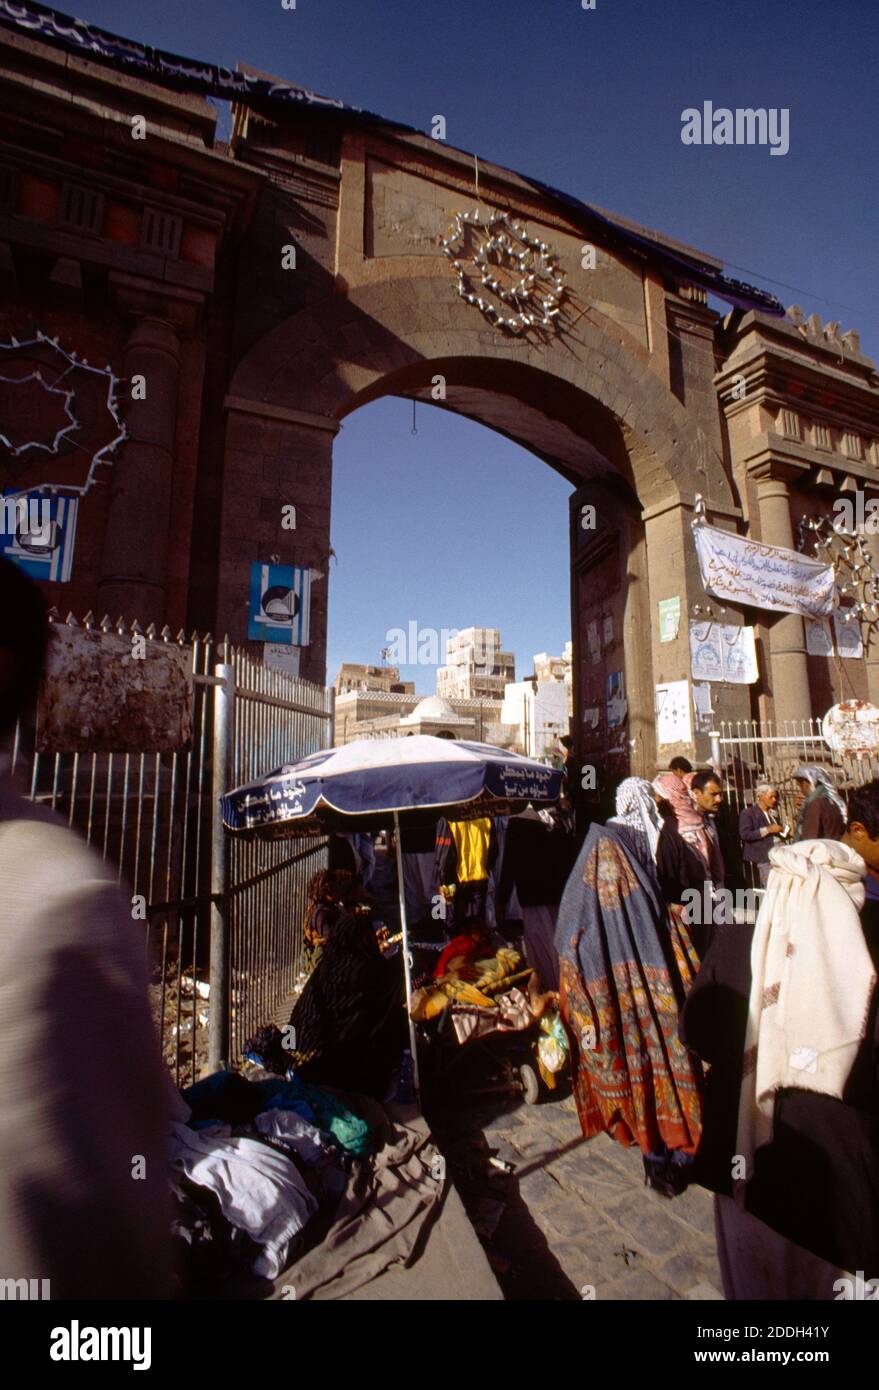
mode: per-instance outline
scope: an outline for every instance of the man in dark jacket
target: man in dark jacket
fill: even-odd
[[[717,930],[683,1011],[680,1035],[686,1046],[710,1066],[705,1089],[702,1138],[691,1178],[725,1199],[732,1199],[734,1175],[747,1177],[745,1210],[768,1228],[763,1264],[789,1271],[808,1252],[814,1257],[813,1274],[823,1277],[824,1294],[800,1292],[799,1296],[833,1298],[833,1271],[863,1272],[867,1279],[879,1279],[879,1021],[874,987],[863,1038],[840,1099],[808,1090],[790,1088],[776,1092],[771,1142],[757,1150],[753,1174],[736,1173],[737,1132],[751,981],[752,926],[729,926]],[[879,781],[873,781],[849,795],[849,825],[843,841],[866,861],[867,871],[861,926],[874,970],[879,972]]]
[[[743,858],[746,864],[751,864],[759,875],[760,886],[765,888],[769,872],[769,851],[787,831],[774,813],[778,803],[778,790],[769,783],[761,783],[757,785],[755,805],[742,810],[739,819],[739,834],[742,844]]]
[[[525,955],[529,965],[537,971],[541,985],[546,990],[557,990],[559,985],[559,965],[554,943],[558,907],[577,854],[577,848],[570,817],[564,813],[539,813],[530,808],[509,820],[497,899],[502,916],[514,889],[522,911]]]

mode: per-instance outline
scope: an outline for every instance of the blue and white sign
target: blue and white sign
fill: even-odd
[[[46,581],[67,582],[71,579],[79,499],[68,497],[49,497],[32,493],[0,492],[0,554],[18,565],[33,579]]]
[[[311,574],[308,568],[254,562],[251,566],[248,639],[291,646],[304,646],[309,644],[309,629]]]

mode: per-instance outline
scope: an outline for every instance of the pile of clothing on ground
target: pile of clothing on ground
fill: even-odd
[[[286,1265],[319,1207],[336,1202],[343,1192],[351,1157],[368,1157],[373,1143],[369,1125],[327,1092],[297,1080],[265,1074],[255,1081],[226,1070],[197,1082],[179,1095],[171,1123],[169,1162],[174,1215],[173,1230],[180,1249],[185,1294],[206,1294],[242,1269],[273,1281]]]
[[[171,1122],[169,1169],[182,1298],[288,1297],[291,1286],[297,1298],[339,1298],[369,1282],[395,1262],[411,1262],[421,1231],[442,1198],[441,1167],[426,1124],[405,1107],[310,1084],[290,1072],[276,1074],[279,1030],[265,1029],[259,1041],[266,1057],[252,1053],[246,1075],[225,1071],[209,1076],[178,1094]]]

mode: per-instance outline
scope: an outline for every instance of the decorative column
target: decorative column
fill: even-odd
[[[227,412],[220,535],[218,539],[218,586],[215,630],[229,634],[234,643],[248,642],[248,589],[251,564],[277,555],[279,563],[312,568],[310,643],[301,650],[300,674],[306,679],[325,684],[333,441],[340,424],[330,416],[227,395],[224,404]],[[284,520],[287,508],[293,508],[293,528]],[[262,655],[261,645],[253,644],[254,655]]]
[[[657,763],[666,767],[670,758],[681,754],[696,764],[707,765],[711,755],[710,730],[697,730],[692,701],[692,678],[689,624],[696,604],[720,607],[720,601],[706,599],[692,533],[693,506],[672,495],[644,506],[643,515],[649,589],[649,637],[652,650],[652,678],[655,685],[687,681],[693,737],[677,744],[657,744]],[[750,715],[750,686],[719,683],[711,685],[711,697],[714,716],[713,727],[748,719]],[[678,599],[680,616],[677,636],[668,641],[660,641],[659,605],[662,601]],[[708,500],[709,523],[736,532],[739,517],[728,503]],[[731,624],[740,621],[740,615],[731,607],[720,621]]]
[[[164,622],[168,582],[167,566],[172,501],[182,337],[194,332],[203,304],[203,296],[198,292],[117,271],[109,277],[117,308],[135,320],[122,356],[129,400],[124,415],[128,436],[114,472],[98,590],[100,606],[113,617],[137,618],[144,627],[154,621],[159,627]],[[134,377],[143,377],[142,390],[133,390]]]
[[[145,398],[131,398],[125,414],[128,437],[115,470],[105,537],[99,591],[101,608],[114,617],[119,614],[130,620],[137,618],[144,627],[153,621],[160,626],[164,619],[166,591],[166,564],[170,516],[180,354],[180,341],[172,324],[154,317],[137,318],[123,353],[124,373],[131,391],[132,377],[143,377]]]
[[[861,624],[866,671],[868,698],[873,704],[879,706],[879,624],[868,624]],[[863,537],[864,544],[875,572],[879,575],[879,535],[870,532],[865,529]]]
[[[812,718],[812,711],[803,620],[798,614],[777,614],[770,629],[771,691],[776,723],[807,721]],[[790,510],[790,494],[788,481],[779,468],[770,465],[770,470],[757,479],[761,539],[764,544],[795,550]]]

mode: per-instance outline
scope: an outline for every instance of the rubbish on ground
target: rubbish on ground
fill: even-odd
[[[491,1166],[506,1174],[509,1174],[515,1171],[515,1167],[513,1163],[496,1157],[490,1157],[489,1162]]]

